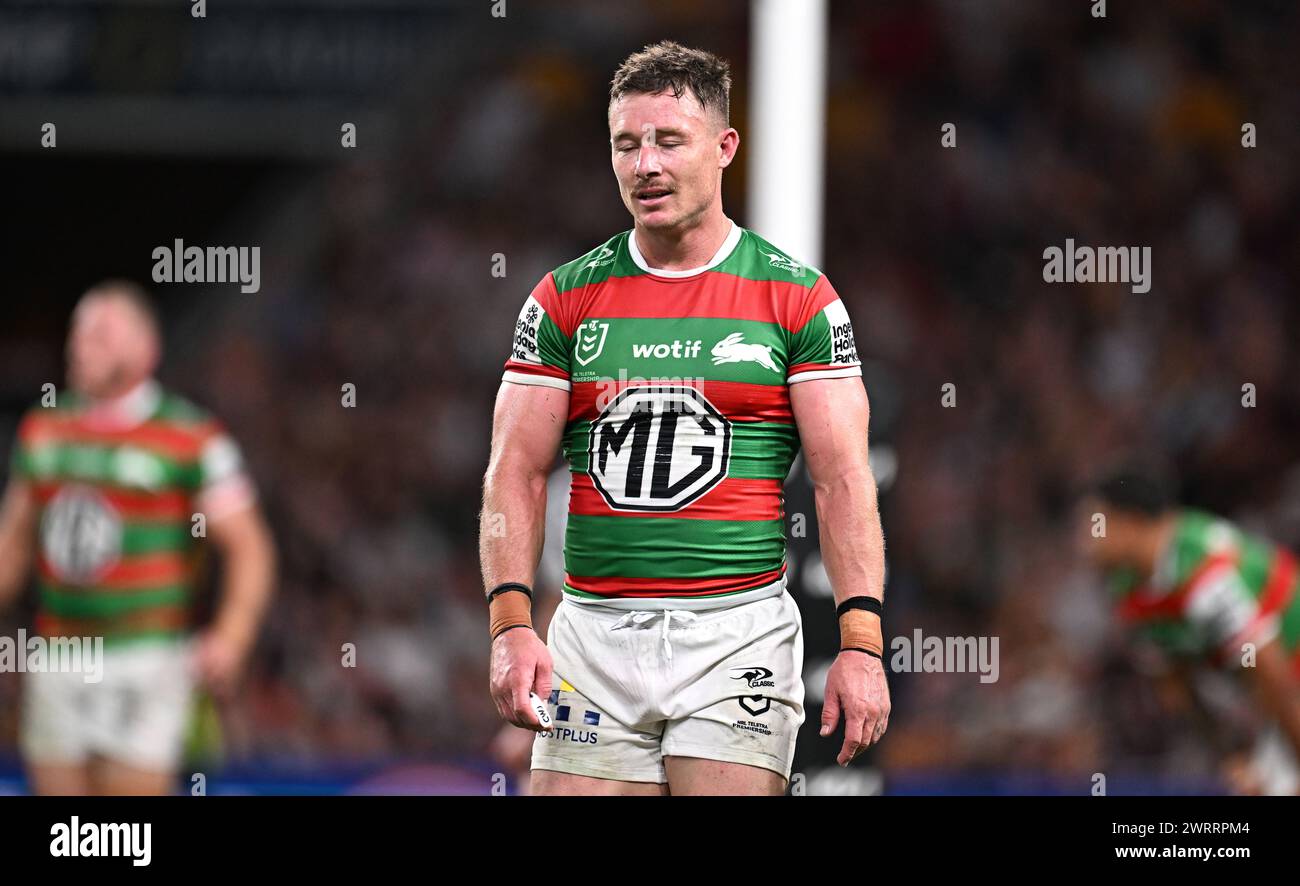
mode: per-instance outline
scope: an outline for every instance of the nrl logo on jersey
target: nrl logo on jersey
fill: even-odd
[[[761,254],[768,258],[770,266],[786,271],[795,276],[802,276],[804,266],[800,263],[778,252],[767,252],[759,249]]]
[[[599,356],[603,349],[610,323],[594,320],[588,320],[577,328],[577,340],[575,346],[575,360],[582,365],[586,365]]]
[[[767,369],[780,373],[780,369],[771,357],[771,346],[743,342],[743,332],[733,332],[713,346],[711,352],[714,365],[746,361],[755,362]]]
[[[607,246],[602,246],[599,253],[592,259],[583,265],[583,269],[593,269],[605,266],[611,264],[614,260],[616,252]]]

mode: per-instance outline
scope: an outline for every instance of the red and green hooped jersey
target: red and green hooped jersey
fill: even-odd
[[[731,604],[781,591],[785,577],[784,482],[799,447],[788,386],[808,380],[862,375],[849,317],[830,282],[748,230],[735,226],[706,269],[680,273],[648,269],[628,231],[546,275],[525,302],[516,324],[513,351],[505,366],[505,381],[554,387],[571,392],[563,448],[572,472],[565,550],[565,595],[580,601],[667,598],[676,606]]]
[[[1200,511],[1186,510],[1178,514],[1173,537],[1151,580],[1143,584],[1129,571],[1112,576],[1112,587],[1121,617],[1173,654],[1207,657],[1228,662],[1241,660],[1243,643],[1254,643],[1257,647],[1276,637],[1291,658],[1300,677],[1300,577],[1295,556],[1283,548],[1242,532],[1229,522]]]
[[[38,504],[39,527],[36,567],[39,601],[36,629],[45,636],[101,636],[108,642],[180,636],[189,628],[199,547],[192,531],[194,514],[202,512],[208,521],[251,502],[252,494],[236,444],[207,413],[148,382],[131,394],[131,419],[106,421],[72,393],[60,393],[57,407],[31,409],[20,423],[12,472],[30,483]]]

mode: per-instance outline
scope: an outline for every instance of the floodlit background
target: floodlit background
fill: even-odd
[[[150,285],[163,305],[168,350],[162,380],[216,412],[244,447],[279,545],[283,581],[243,691],[194,742],[212,791],[419,791],[484,793],[520,754],[488,700],[486,616],[477,564],[477,500],[488,451],[490,412],[519,306],[541,275],[631,225],[610,172],[605,111],[610,75],[625,55],[665,36],[719,53],[733,62],[733,117],[742,148],[723,185],[727,214],[746,225],[751,36],[748,2],[509,2],[501,19],[488,1],[215,0],[197,21],[183,2],[7,2],[0,5],[0,158],[5,196],[0,374],[0,456],[44,382],[62,383],[62,340],[73,301],[97,279],[125,275]],[[831,2],[828,45],[823,268],[847,304],[864,360],[888,554],[886,633],[999,637],[1000,679],[983,685],[976,674],[893,674],[891,728],[881,745],[847,771],[832,764],[838,741],[816,737],[821,687],[837,638],[807,481],[798,463],[789,480],[787,511],[806,514],[811,532],[791,544],[791,588],[804,612],[809,713],[794,766],[814,793],[1081,792],[1104,770],[1112,793],[1219,791],[1214,754],[1250,733],[1248,711],[1205,714],[1160,676],[1160,664],[1117,632],[1096,579],[1077,561],[1067,520],[1074,487],[1113,456],[1137,447],[1176,464],[1185,499],[1300,548],[1300,187],[1299,12],[1291,2],[1111,2],[1103,19],[1085,2]],[[152,249],[180,238],[190,245],[260,245],[262,288],[151,284]],[[1070,238],[1080,244],[1151,246],[1154,285],[1143,295],[1123,284],[1044,284],[1042,250]],[[0,788],[23,790],[15,748],[19,676],[0,674]],[[0,632],[30,626],[32,597],[0,617]],[[57,124],[57,148],[40,148],[42,123]],[[340,667],[340,646],[356,643],[358,667]],[[343,123],[357,125],[357,148],[340,147]],[[340,407],[342,384],[356,384],[357,408]],[[550,562],[540,583],[554,596],[560,576]],[[956,124],[956,147],[940,146],[942,124]],[[1256,125],[1258,147],[1241,146],[1244,122]],[[1258,406],[1241,408],[1244,383],[1256,385]],[[496,253],[506,256],[506,277],[490,274]],[[946,383],[955,385],[956,407],[940,405]]]

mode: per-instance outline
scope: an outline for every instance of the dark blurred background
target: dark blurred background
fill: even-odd
[[[477,508],[495,395],[518,307],[541,275],[631,225],[610,172],[605,111],[610,74],[625,55],[665,36],[719,53],[733,62],[732,114],[742,148],[723,185],[727,214],[745,225],[748,2],[509,2],[503,19],[485,2],[216,1],[196,20],[185,3],[0,3],[0,161],[8,199],[0,248],[5,297],[0,334],[0,449],[45,382],[62,383],[62,342],[71,305],[91,282],[122,275],[150,284],[162,306],[169,347],[161,380],[217,412],[243,446],[279,544],[283,581],[243,694],[223,710],[216,790],[430,790],[484,794],[508,744],[488,696],[486,620],[477,560]],[[816,737],[822,680],[837,643],[829,588],[816,551],[815,513],[801,464],[790,475],[787,511],[808,515],[809,537],[791,540],[791,587],[805,614],[809,716],[794,765],[816,792],[1083,792],[1095,771],[1111,773],[1111,791],[1215,790],[1214,752],[1253,726],[1241,712],[1211,718],[1159,679],[1159,663],[1122,641],[1097,580],[1077,559],[1068,515],[1078,484],[1120,453],[1157,453],[1177,467],[1184,499],[1300,547],[1300,314],[1299,13],[1294,3],[1113,2],[1100,20],[1085,2],[831,2],[824,269],[848,305],[865,364],[889,565],[887,633],[999,636],[1000,680],[983,685],[976,674],[894,674],[890,734],[865,762],[836,770],[834,742]],[[261,246],[262,290],[151,283],[154,246],[185,243]],[[1042,251],[1071,237],[1081,244],[1151,246],[1152,290],[1136,295],[1127,284],[1044,284]],[[16,674],[0,674],[0,784],[16,790]],[[31,602],[0,616],[6,633],[28,623]],[[356,643],[358,668],[340,667],[340,646]],[[41,148],[42,123],[57,124],[57,148]],[[940,147],[940,126],[956,124],[957,147]],[[340,126],[357,125],[357,147],[340,146]],[[1256,124],[1258,147],[1241,146],[1242,123]],[[339,405],[343,384],[356,385],[356,408]],[[1256,385],[1257,407],[1241,407],[1244,383]],[[944,384],[956,385],[956,408],[940,405]],[[495,253],[506,256],[506,277],[491,275]]]

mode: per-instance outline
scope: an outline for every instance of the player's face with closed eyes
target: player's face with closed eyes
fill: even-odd
[[[670,91],[655,94],[629,93],[612,103],[609,113],[612,161],[623,201],[638,224],[646,228],[689,227],[694,219],[701,217],[717,196],[721,171],[732,159],[738,139],[734,130],[723,126],[714,112],[704,109],[689,89],[676,99]]]
[[[69,384],[76,390],[92,398],[116,396],[147,376],[152,368],[156,345],[149,325],[129,302],[111,295],[92,295],[82,299],[74,311],[67,344],[67,363]]]

